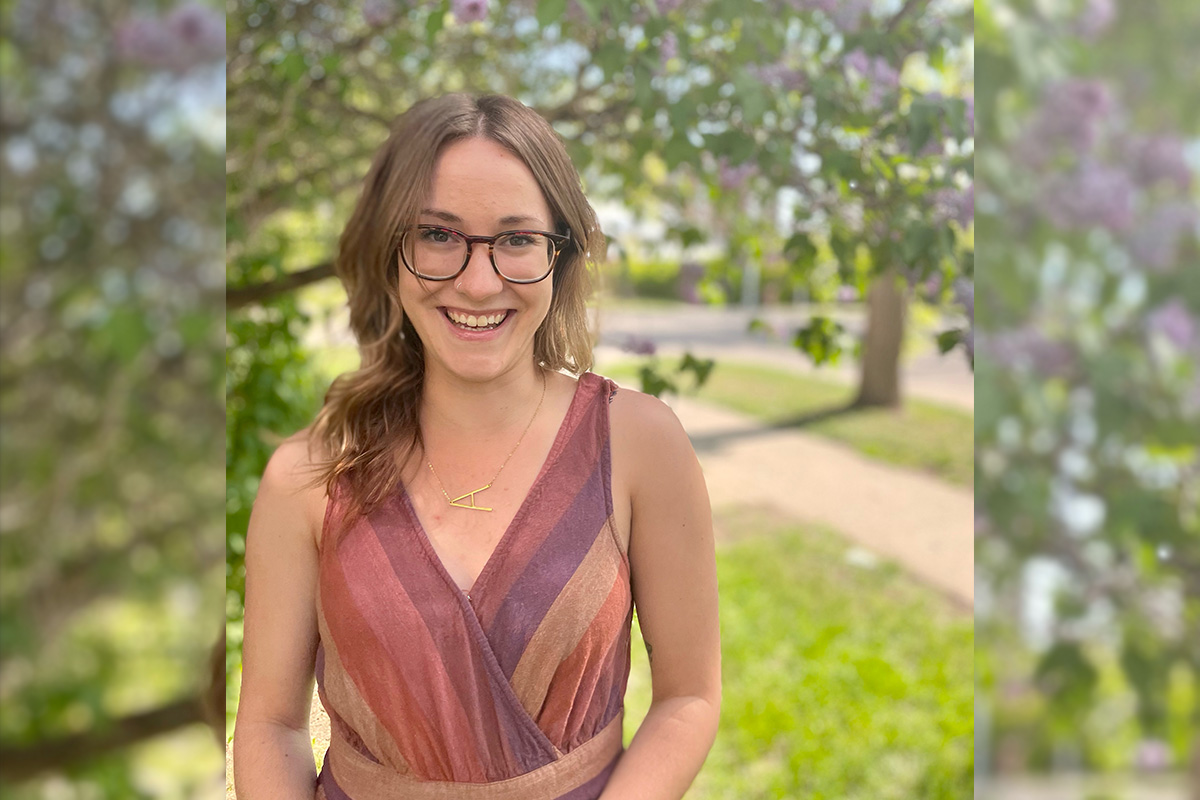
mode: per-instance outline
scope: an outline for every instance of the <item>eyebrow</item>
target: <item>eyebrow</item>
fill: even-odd
[[[546,224],[539,218],[527,215],[507,215],[498,220],[499,225],[503,226],[516,225],[536,225],[541,226]],[[420,213],[424,216],[430,216],[452,224],[462,225],[465,221],[459,216],[447,211],[425,208]]]

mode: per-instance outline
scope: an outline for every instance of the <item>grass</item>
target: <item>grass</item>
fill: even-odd
[[[837,798],[845,800],[936,800],[969,797],[972,791],[974,620],[952,609],[944,598],[884,562],[866,568],[852,563],[845,540],[833,532],[792,523],[758,510],[717,515],[718,532],[729,542],[719,547],[717,556],[720,585],[724,698],[718,739],[686,800],[781,798]],[[632,671],[627,698],[626,735],[630,737],[650,704],[649,667],[636,625]]]
[[[867,409],[826,413],[845,408],[853,400],[854,388],[809,376],[760,365],[720,361],[696,397],[752,416],[769,425],[796,428],[846,444],[868,457],[928,473],[959,486],[973,486],[974,426],[972,414],[909,398],[901,410]],[[621,361],[600,369],[606,376],[634,386],[638,385],[636,361]]]

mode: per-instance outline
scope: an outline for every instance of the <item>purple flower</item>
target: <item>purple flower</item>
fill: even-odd
[[[722,156],[718,163],[718,181],[721,187],[727,191],[739,190],[752,177],[757,173],[757,166],[752,162],[747,162],[734,167],[730,165],[726,157]]]
[[[1026,131],[1018,148],[1020,154],[1033,168],[1041,167],[1061,148],[1081,155],[1089,153],[1096,142],[1100,125],[1114,110],[1114,102],[1106,85],[1098,81],[1070,78],[1050,86],[1044,95],[1032,123]]]
[[[881,56],[872,58],[859,48],[845,55],[843,64],[867,84],[867,94],[864,100],[864,106],[868,109],[876,109],[880,107],[885,96],[899,87],[899,73]]]
[[[214,62],[224,59],[226,53],[224,16],[207,6],[197,3],[183,3],[164,17],[139,17],[130,19],[118,25],[115,35],[117,51],[126,60],[146,66],[182,73],[201,64]]]
[[[1077,360],[1075,349],[1068,343],[1047,338],[1043,332],[1035,327],[1029,326],[1024,328],[995,332],[984,332],[979,338],[980,351],[1002,368],[1009,370],[1028,370],[1044,377],[1064,377],[1074,370]]]
[[[451,0],[451,10],[456,22],[463,24],[485,20],[488,15],[488,0]]]
[[[662,35],[659,49],[660,61],[660,69],[665,70],[667,65],[670,60],[676,58],[678,54],[678,41],[676,35],[673,31],[668,31]]]
[[[1158,771],[1163,770],[1170,766],[1172,761],[1171,748],[1166,742],[1156,739],[1143,739],[1139,743],[1134,757],[1134,761],[1138,769],[1144,771]]]
[[[393,20],[397,11],[395,0],[365,0],[362,7],[364,20],[370,27],[381,27],[390,24]]]
[[[1126,158],[1132,165],[1131,169],[1137,181],[1145,185],[1151,185],[1164,181],[1171,181],[1185,191],[1190,185],[1192,176],[1190,167],[1186,159],[1183,141],[1176,135],[1134,137],[1126,143]]]
[[[1160,306],[1150,313],[1146,320],[1146,330],[1152,336],[1161,336],[1180,350],[1189,350],[1191,345],[1195,342],[1197,333],[1197,323],[1195,318],[1181,300],[1174,298]]]
[[[974,183],[965,189],[959,189],[948,187],[937,190],[933,195],[934,209],[934,217],[941,220],[955,219],[963,229],[968,228],[974,217]]]
[[[974,298],[974,288],[973,281],[966,278],[959,278],[954,285],[954,291],[956,300],[962,304],[970,322],[973,327],[975,319]]]
[[[1076,35],[1088,40],[1094,40],[1104,33],[1112,24],[1115,20],[1117,15],[1115,0],[1087,0],[1083,8],[1073,21],[1072,28]]]
[[[1160,274],[1176,264],[1181,240],[1189,231],[1194,231],[1198,216],[1195,208],[1188,203],[1176,201],[1154,207],[1129,234],[1126,241],[1131,254],[1141,267]]]
[[[655,343],[648,339],[631,335],[620,346],[623,351],[636,355],[645,356],[651,356],[655,354],[657,349]]]
[[[1124,170],[1104,165],[1088,160],[1072,173],[1056,176],[1047,182],[1039,202],[1042,211],[1055,227],[1066,230],[1101,226],[1117,232],[1126,230],[1132,225],[1134,188],[1131,178]]]
[[[973,138],[975,135],[975,101],[973,95],[965,98],[966,107],[965,108],[965,113],[969,135]]]
[[[682,6],[684,0],[656,0],[656,6],[660,15],[665,15],[677,9]]]
[[[804,89],[807,83],[806,75],[802,72],[787,65],[783,60],[775,63],[750,67],[749,69],[764,85],[791,90]]]

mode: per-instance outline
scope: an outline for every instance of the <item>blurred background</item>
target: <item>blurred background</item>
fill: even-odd
[[[1200,167],[1200,66],[1191,52],[1200,37],[1200,6],[1193,2],[1021,2],[986,0],[976,3],[976,60],[981,131],[978,154],[977,233],[982,241],[978,291],[976,462],[976,798],[1200,798],[1200,409],[1197,172]]]
[[[0,336],[4,342],[0,370],[0,564],[0,796],[7,798],[103,798],[210,797],[219,792],[223,720],[222,565],[221,553],[223,328],[224,114],[224,22],[219,5],[35,0],[0,4],[2,91],[0,95]]]
[[[542,113],[563,136],[611,243],[593,307],[599,372],[666,398],[693,439],[712,493],[721,586],[725,699],[718,743],[688,798],[964,798],[973,792],[973,381],[973,23],[970,3],[796,0],[603,3],[592,0],[410,1],[229,3],[227,207],[228,709],[232,721],[238,698],[246,523],[263,466],[282,438],[310,422],[332,378],[358,366],[341,287],[331,275],[336,243],[371,159],[395,116],[423,97],[459,90],[512,94]],[[634,645],[627,737],[649,704],[649,673],[640,641]],[[318,711],[312,720],[316,758],[327,744],[327,724]]]

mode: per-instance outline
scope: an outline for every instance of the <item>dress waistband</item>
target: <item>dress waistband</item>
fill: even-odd
[[[557,760],[535,770],[510,779],[484,783],[421,781],[375,762],[364,756],[335,733],[332,739],[329,752],[329,764],[334,780],[347,796],[359,800],[553,800],[586,783],[600,773],[623,749],[622,713],[618,715],[593,737]]]

